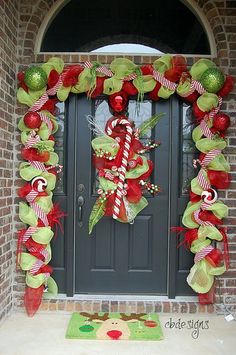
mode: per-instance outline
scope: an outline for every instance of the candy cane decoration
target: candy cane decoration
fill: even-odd
[[[113,219],[117,219],[119,215],[121,202],[123,198],[123,195],[124,183],[127,167],[131,141],[133,131],[130,122],[125,119],[119,118],[114,120],[108,125],[107,130],[107,135],[111,135],[116,125],[120,124],[125,126],[127,132],[125,138],[124,148],[123,153],[121,165],[119,169],[119,174],[118,179],[119,179],[117,188],[113,210]]]

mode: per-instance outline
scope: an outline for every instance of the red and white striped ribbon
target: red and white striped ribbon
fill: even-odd
[[[215,114],[217,114],[219,111],[222,104],[222,97],[218,96],[218,106],[212,110],[211,110],[209,114],[209,118],[213,118]]]
[[[40,141],[40,137],[38,136],[34,130],[32,131],[31,131],[29,136],[25,144],[25,148],[30,148],[36,144]]]
[[[37,260],[32,266],[30,270],[30,273],[34,275],[34,274],[38,272],[40,268],[44,265],[44,262],[42,260],[38,259]]]
[[[195,254],[194,261],[196,263],[198,262],[207,256],[214,248],[210,245],[206,247],[205,247]]]
[[[199,94],[202,94],[206,92],[206,91],[200,82],[196,80],[192,80],[191,82],[191,86],[190,87],[197,91]]]
[[[157,81],[162,85],[169,89],[170,90],[175,90],[178,85],[177,84],[172,82],[164,77],[163,74],[162,74],[157,71],[153,70],[153,78]]]
[[[112,77],[114,75],[112,71],[106,67],[105,66],[101,66],[96,68],[96,71],[101,73],[109,77]],[[83,66],[86,68],[90,69],[94,66],[93,65],[90,61],[87,61],[83,63]]]
[[[97,68],[96,71],[105,75],[105,76],[112,77],[114,75],[112,71],[106,67],[105,66],[101,66]]]
[[[33,234],[36,232],[37,232],[38,228],[36,227],[34,227],[30,226],[26,231],[24,235],[23,236],[23,242],[25,243],[32,235]]]
[[[202,169],[201,168],[197,176],[197,180],[200,185],[203,189],[203,190],[207,190],[211,188],[211,184],[208,181],[204,176],[203,174],[203,170],[205,170],[207,166],[215,157],[221,153],[221,151],[217,149],[215,149],[206,154],[205,158],[201,161],[198,159],[197,159],[193,161],[193,165],[196,169],[198,163],[201,165]]]
[[[201,130],[204,136],[210,139],[213,139],[214,135],[213,134],[210,130],[205,120],[201,120],[200,125]]]
[[[90,61],[86,61],[82,64],[85,68],[89,68],[89,69],[93,67],[93,65]]]
[[[42,249],[40,252],[40,254],[44,256],[45,259],[47,259],[49,254],[47,250],[46,249]]]
[[[129,154],[131,141],[132,137],[132,133],[133,131],[130,122],[125,119],[119,118],[112,121],[107,128],[107,131],[108,135],[111,135],[116,125],[120,124],[125,126],[127,131],[126,133],[124,145],[123,154],[120,168],[119,169],[119,175],[118,177],[119,179],[117,187],[114,205],[113,210],[113,219],[117,219],[119,215],[121,202],[123,198],[123,193],[125,176],[127,168]]]
[[[130,81],[135,79],[136,77],[137,79],[137,74],[135,73],[131,73],[133,74],[130,74],[122,79],[124,80],[122,81]]]
[[[195,90],[195,88],[191,85],[193,84],[190,84],[190,88],[188,92],[179,94],[181,97],[187,97],[192,94]]]
[[[203,221],[199,218],[199,214],[201,210],[199,209],[197,210],[193,213],[195,221],[200,225],[207,226],[214,226],[211,222],[207,221]]]
[[[56,94],[58,90],[62,85],[63,84],[61,76],[60,75],[58,81],[55,85],[55,86],[47,90],[47,94],[50,96],[52,96],[56,95]]]
[[[214,158],[220,154],[221,154],[221,150],[218,149],[214,149],[212,150],[206,154],[206,155],[202,161],[202,165],[205,169],[207,167]]]
[[[47,171],[50,171],[52,169],[57,168],[57,173],[60,173],[62,171],[63,167],[62,165],[58,164],[54,165],[53,165],[46,168]]]
[[[32,203],[38,195],[38,191],[35,191],[33,188],[26,196],[26,200],[28,203]]]
[[[205,202],[202,202],[200,207],[202,211],[203,210],[207,210],[210,206],[211,205]]]
[[[42,221],[45,226],[48,226],[49,224],[48,219],[46,214],[38,204],[34,202],[33,201],[30,205],[31,207],[34,211],[38,218]]]
[[[112,181],[114,180],[115,176],[111,173],[109,171],[105,172],[105,173],[104,177],[109,180]]]
[[[36,161],[31,161],[30,159],[29,163],[31,166],[41,171],[47,172],[47,170],[43,163]]]
[[[53,127],[51,120],[43,113],[41,111],[39,114],[42,121],[45,122],[49,130],[50,134],[51,134]]]
[[[197,176],[197,180],[199,184],[202,188],[203,190],[207,190],[211,188],[211,184],[208,181],[204,176],[203,173],[203,169],[200,169],[200,170]]]
[[[49,97],[48,96],[47,92],[45,92],[41,97],[40,99],[35,102],[33,106],[28,110],[31,111],[35,112],[41,109],[43,105],[47,102]]]

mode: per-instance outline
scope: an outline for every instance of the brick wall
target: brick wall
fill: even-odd
[[[14,173],[13,161],[14,157],[15,131],[16,121],[14,112],[16,103],[15,95],[16,87],[17,55],[16,56],[17,48],[18,18],[18,0],[10,1],[5,0],[1,2],[0,11],[0,51],[1,55],[0,82],[0,320],[3,319],[12,308],[13,301],[12,284],[14,259],[13,254],[13,230],[14,226],[13,213],[13,195]]]
[[[229,129],[227,138],[229,142],[229,146],[226,151],[231,165],[233,180],[229,190],[220,192],[221,197],[227,204],[230,208],[230,213],[229,217],[225,222],[228,227],[228,231],[230,239],[229,243],[231,256],[231,261],[230,270],[219,280],[217,290],[217,300],[219,305],[223,301],[231,307],[236,307],[236,238],[234,235],[234,230],[236,223],[236,207],[235,203],[236,193],[235,188],[236,154],[235,126],[236,112],[236,89],[224,102],[223,109],[230,114],[232,121],[231,129]],[[218,65],[226,72],[236,76],[236,62],[235,58],[236,50],[236,1],[218,0],[195,0],[196,4],[207,18],[212,29],[215,39],[217,47],[217,58],[213,58]],[[18,56],[18,62],[21,68],[34,62],[39,63],[44,62],[52,55],[48,54],[34,55],[34,46],[39,26],[50,9],[58,1],[54,0],[22,0],[17,2],[19,6]],[[91,55],[67,54],[60,56],[68,63],[74,63],[87,60],[97,60],[104,63],[110,63],[114,58],[114,56],[102,56]],[[22,296],[24,288],[24,278],[21,273],[17,273],[15,277],[14,293],[15,305],[22,306]],[[154,61],[156,57],[146,56],[127,57],[139,64],[144,63],[150,63]],[[9,135],[4,142],[12,137],[13,133],[10,133],[10,123],[6,122],[8,128],[3,129]],[[12,218],[8,210],[10,203],[6,203],[8,207],[3,209],[6,218]],[[8,96],[2,101],[9,113],[10,105],[7,100]],[[25,110],[22,106],[16,108],[17,115],[23,114]],[[20,148],[19,143],[16,143],[15,151],[16,159]],[[21,184],[16,172],[15,187]],[[13,227],[10,219],[6,221],[9,229]],[[3,164],[12,164],[5,156]],[[16,218],[15,228],[20,227],[19,221]],[[15,53],[15,44],[12,43],[11,50]],[[9,176],[6,182],[10,184],[13,182]],[[16,5],[11,12],[11,17],[16,11]],[[15,4],[14,0],[4,2],[6,3]],[[15,198],[14,202],[17,205],[19,199]],[[15,130],[16,142],[18,138],[18,134]],[[10,244],[6,244],[5,249],[10,248]],[[11,251],[9,251],[7,256],[11,258]],[[12,175],[12,165],[9,170]],[[13,119],[11,114],[8,119]],[[10,73],[13,77],[15,73]],[[9,146],[10,150],[14,147]]]

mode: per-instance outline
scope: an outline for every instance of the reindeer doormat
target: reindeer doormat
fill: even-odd
[[[158,315],[154,313],[148,313],[150,314],[142,313],[137,314],[135,313],[128,314],[122,313],[92,313],[82,312],[78,313],[76,312],[72,314],[66,333],[66,338],[71,339],[119,340],[163,340],[163,335]]]

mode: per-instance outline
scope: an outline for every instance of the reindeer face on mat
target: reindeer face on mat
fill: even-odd
[[[130,330],[127,323],[132,323],[145,320],[141,318],[146,314],[145,313],[137,314],[132,313],[128,316],[121,312],[121,318],[109,318],[109,314],[107,312],[102,316],[100,316],[96,313],[92,315],[85,312],[81,312],[81,316],[82,315],[88,318],[88,321],[92,321],[96,323],[101,323],[101,327],[96,332],[97,339],[124,340],[129,338],[131,334]]]

